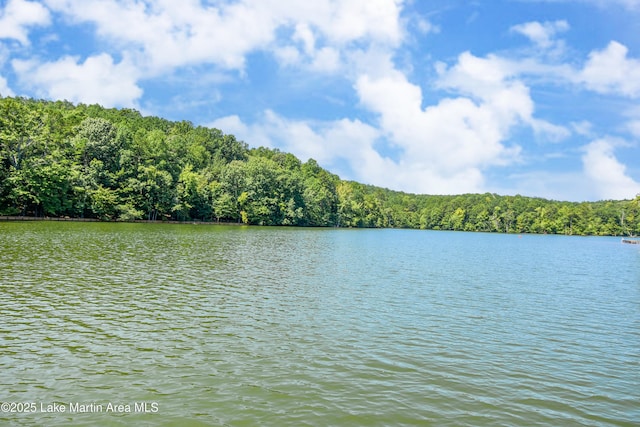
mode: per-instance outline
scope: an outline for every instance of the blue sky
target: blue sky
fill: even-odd
[[[219,128],[254,146],[266,146],[293,153],[304,161],[311,158],[343,178],[408,192],[435,194],[456,194],[485,191],[573,201],[634,198],[640,191],[640,0],[315,0],[309,3],[297,0],[0,0],[0,94],[135,108],[144,114]]]

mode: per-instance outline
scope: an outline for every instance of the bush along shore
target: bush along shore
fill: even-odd
[[[218,129],[196,126],[187,121],[175,122],[156,117],[144,117],[133,109],[109,109],[99,106],[6,97],[0,99],[0,216],[115,221],[149,221],[345,227],[386,227],[517,233],[549,233],[579,235],[640,235],[640,196],[630,200],[587,202],[567,202],[520,196],[503,196],[489,193],[448,196],[416,195],[343,180],[324,169],[313,158],[303,163],[292,154],[265,148],[253,148]]]

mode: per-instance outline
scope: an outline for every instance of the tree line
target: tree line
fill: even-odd
[[[630,200],[574,203],[519,196],[502,196],[488,193],[450,196],[416,195],[344,180],[322,168],[312,159],[303,163],[292,154],[262,147],[253,148],[218,129],[196,126],[187,121],[171,121],[156,117],[146,117],[132,109],[110,109],[95,105],[73,104],[66,101],[45,101],[14,97],[0,98],[0,215],[59,216],[127,221],[138,220],[217,221],[267,225],[354,227],[388,227],[516,233],[549,233],[583,235],[624,235],[640,233],[640,196]]]

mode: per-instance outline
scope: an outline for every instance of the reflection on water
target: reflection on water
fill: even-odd
[[[346,230],[135,224],[55,223],[0,223],[0,402],[31,402],[66,405],[65,413],[0,413],[0,423],[12,425],[452,425],[633,425],[640,420],[640,251],[615,239],[479,234],[395,230]],[[131,405],[132,412],[71,413],[77,403],[107,407],[107,403]],[[134,412],[139,402],[157,403],[157,411]]]

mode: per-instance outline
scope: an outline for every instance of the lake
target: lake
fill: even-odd
[[[404,230],[359,230],[193,225],[52,222],[0,222],[0,425],[100,426],[254,426],[392,426],[415,425],[454,426],[638,426],[640,422],[640,246],[621,244],[620,238],[490,234]]]

